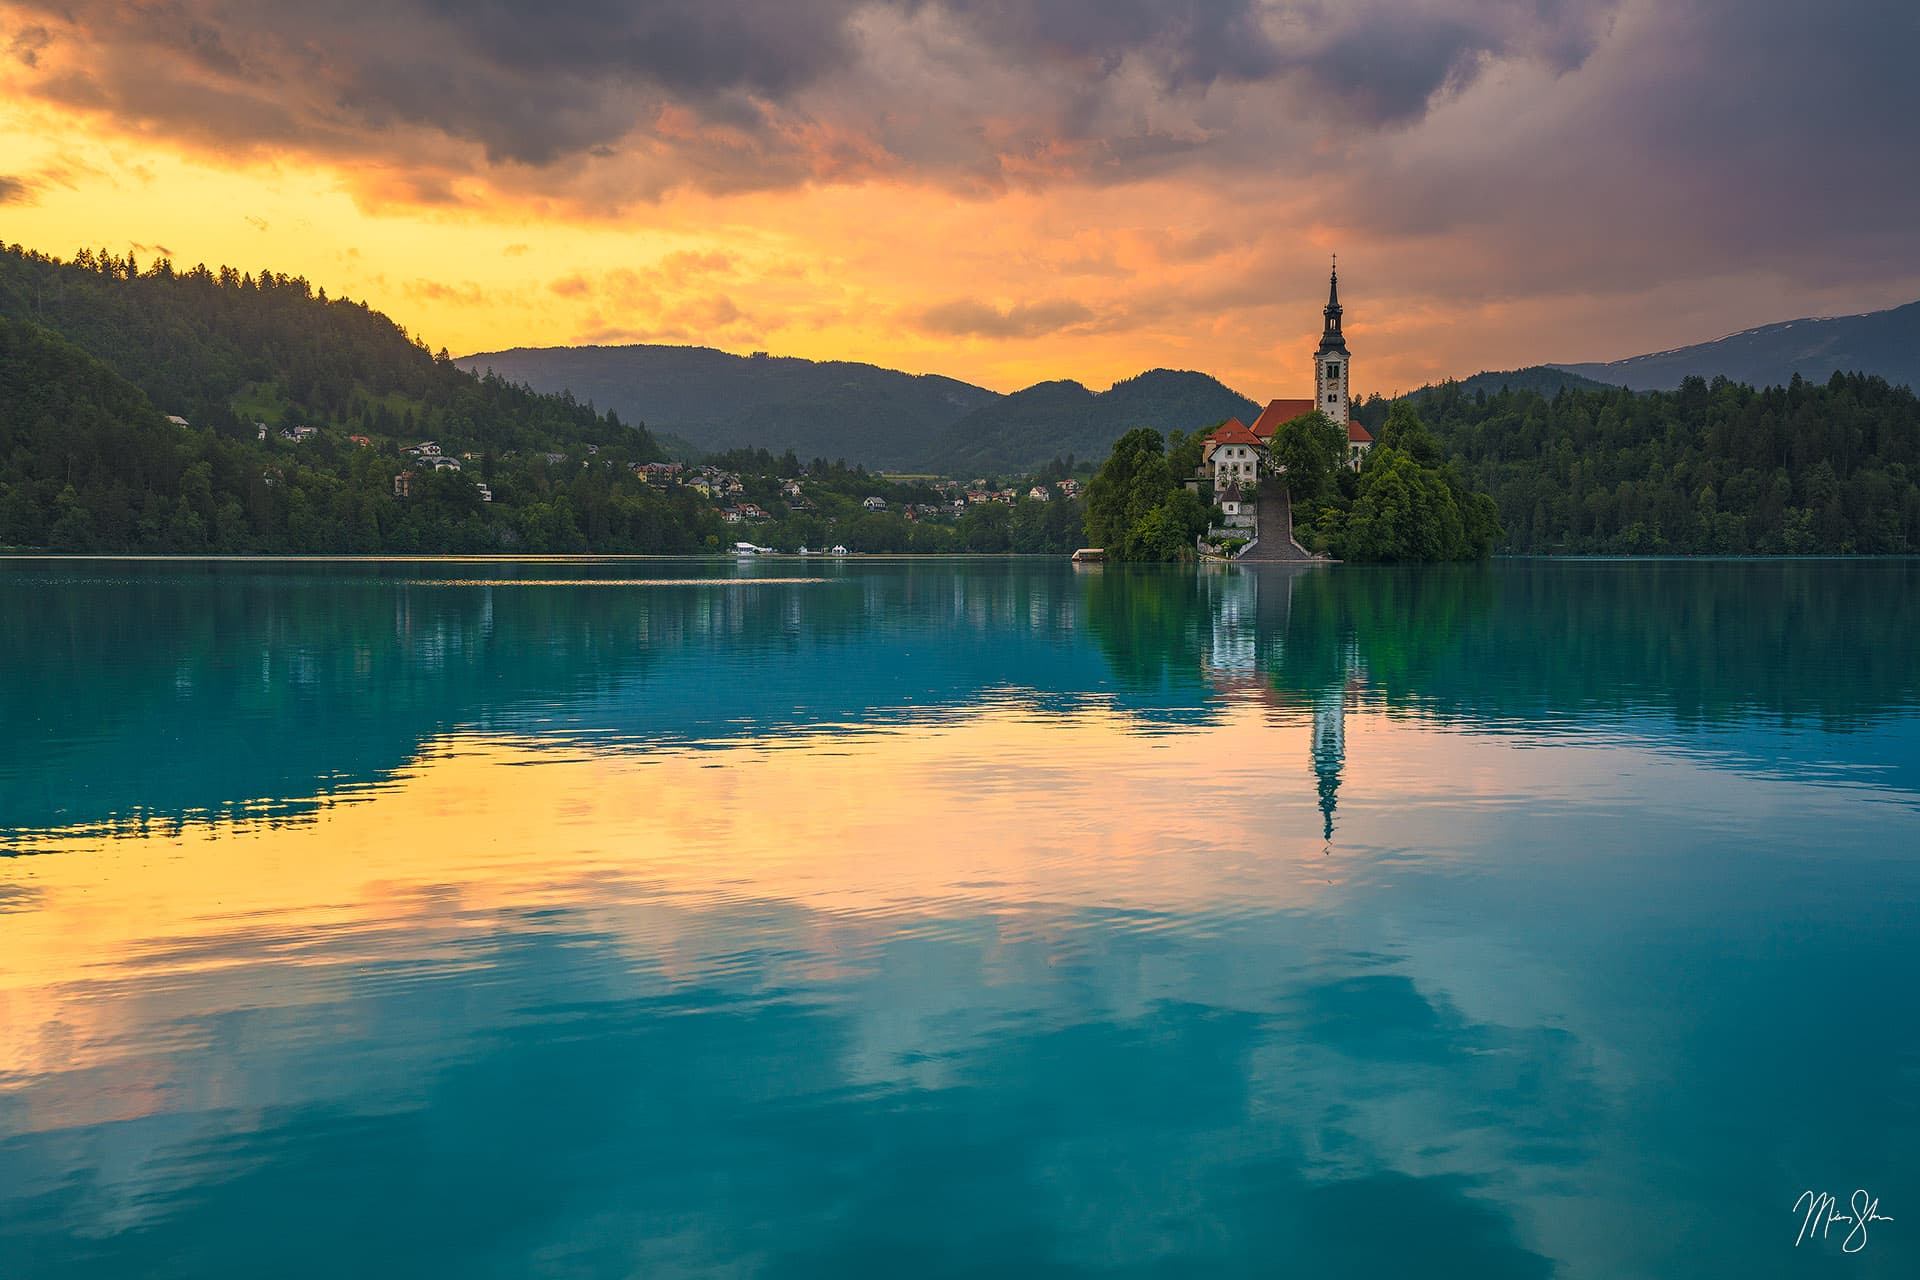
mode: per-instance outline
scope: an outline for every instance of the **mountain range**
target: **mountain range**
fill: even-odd
[[[512,349],[463,357],[455,363],[478,374],[490,369],[509,381],[566,392],[618,413],[624,420],[648,422],[704,452],[761,446],[776,453],[791,448],[802,458],[844,459],[891,470],[917,470],[931,455],[935,440],[945,427],[1002,398],[1000,393],[939,375],[914,375],[861,363],[756,355],[742,356],[696,346],[631,345]]]
[[[1135,426],[1191,431],[1259,412],[1257,403],[1202,372],[1154,369],[1098,393],[1074,381],[1047,381],[1007,394],[938,375],[914,375],[860,363],[756,355],[743,357],[703,347],[633,345],[512,349],[465,356],[456,363],[549,393],[566,392],[646,426],[665,442],[695,453],[753,446],[897,471],[965,475],[1029,471],[1068,453],[1082,460],[1104,458],[1114,439]],[[1795,374],[1823,383],[1835,370],[1876,374],[1895,384],[1920,385],[1920,302],[1885,311],[1841,318],[1797,320],[1750,329],[1716,341],[1612,362],[1569,363],[1474,375],[1459,383],[1462,390],[1558,392],[1624,386],[1637,390],[1674,389],[1688,375],[1725,377],[1758,387],[1787,384]]]
[[[1788,384],[1796,373],[1806,380],[1824,382],[1836,371],[1875,374],[1894,384],[1920,388],[1920,301],[1888,310],[1842,317],[1806,318],[1756,327],[1713,341],[1605,363],[1569,363],[1554,366],[1612,386],[1626,386],[1636,390],[1672,390],[1687,376],[1721,376],[1757,387]]]
[[[1097,461],[1128,428],[1147,424],[1165,432],[1206,428],[1229,416],[1257,413],[1255,402],[1202,373],[1153,369],[1098,393],[1074,381],[1049,381],[1007,394],[939,375],[914,375],[860,363],[757,355],[743,357],[703,347],[634,345],[512,349],[461,357],[460,367],[559,393],[563,390],[701,452],[750,447],[793,451],[802,458],[844,459],[891,471],[949,474],[1026,471],[1066,454]]]

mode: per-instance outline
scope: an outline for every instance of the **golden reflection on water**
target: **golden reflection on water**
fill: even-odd
[[[1512,796],[1545,794],[1564,770],[1541,753],[1358,707],[1343,717],[1346,746],[1338,778],[1342,819],[1360,832],[1327,842],[1312,751],[1328,728],[1311,710],[1242,700],[1206,726],[1166,729],[1103,706],[1061,714],[1008,697],[958,716],[660,750],[463,735],[440,739],[399,775],[325,798],[306,816],[46,834],[7,866],[13,908],[0,921],[0,1097],[26,1083],[24,1130],[220,1105],[221,1080],[170,1081],[166,1060],[198,1021],[228,1010],[309,1008],[341,1001],[345,983],[381,970],[478,968],[474,944],[531,913],[558,910],[605,940],[654,987],[695,980],[761,940],[714,922],[760,905],[801,908],[805,922],[789,976],[831,981],[830,965],[861,965],[874,937],[892,929],[987,923],[985,984],[996,982],[992,958],[1020,941],[1067,934],[1073,912],[1115,912],[1117,929],[1206,931],[1246,916],[1310,908],[1410,840],[1445,808],[1456,848]]]
[[[48,834],[8,868],[18,908],[0,919],[0,1073],[15,1078],[86,1069],[135,1050],[210,999],[228,1009],[330,999],[332,973],[361,964],[447,961],[460,939],[495,927],[503,913],[564,905],[670,973],[682,941],[661,932],[676,916],[634,907],[664,901],[690,907],[779,899],[838,917],[989,913],[1004,933],[1042,927],[1051,912],[1090,905],[1191,916],[1235,904],[1263,908],[1304,904],[1342,874],[1321,840],[1305,720],[1244,706],[1206,730],[1140,734],[1132,718],[1108,709],[1046,714],[1008,702],[959,718],[668,750],[612,750],[470,736],[441,739],[399,776],[327,799],[299,820],[193,821],[174,827]],[[1383,720],[1361,732],[1405,739]]]

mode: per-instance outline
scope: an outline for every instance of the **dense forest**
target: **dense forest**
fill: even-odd
[[[1722,379],[1689,378],[1673,393],[1565,389],[1550,397],[1528,390],[1475,391],[1444,384],[1419,396],[1418,409],[1450,461],[1468,483],[1493,495],[1507,534],[1502,549],[1522,554],[1880,554],[1920,552],[1920,402],[1911,390],[1871,376],[1836,373],[1824,385],[1795,378],[1789,385],[1758,390]],[[1387,406],[1371,401],[1359,416],[1383,421]]]
[[[623,466],[660,456],[649,434],[578,402],[463,373],[365,305],[328,297],[301,278],[201,268],[178,272],[163,258],[142,269],[134,258],[84,251],[69,263],[14,247],[0,255],[0,544],[76,551],[357,552],[692,549],[708,531],[694,503],[648,492]],[[406,501],[396,501],[394,477],[408,466],[402,447],[428,438],[465,465],[415,476]]]
[[[892,484],[857,467],[746,450],[716,460],[769,517],[747,529],[728,526],[714,497],[687,484],[650,485],[635,469],[664,456],[651,433],[565,393],[552,395],[460,369],[363,304],[329,297],[302,278],[150,263],[84,250],[72,263],[0,245],[0,546],[98,552],[437,553],[541,552],[672,553],[715,551],[741,538],[782,548],[839,543],[857,551],[1058,551],[1079,544],[1079,503],[1019,501],[972,505],[962,516],[915,521],[902,508],[943,502],[928,486]],[[806,502],[782,502],[782,479],[806,478]],[[431,463],[407,451],[431,440],[440,459]],[[874,495],[889,509],[865,510]]]

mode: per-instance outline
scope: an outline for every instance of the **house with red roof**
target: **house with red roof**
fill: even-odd
[[[1224,489],[1229,484],[1252,484],[1257,477],[1260,460],[1265,451],[1265,442],[1237,418],[1231,418],[1210,433],[1203,444],[1203,466],[1211,472],[1216,487]]]

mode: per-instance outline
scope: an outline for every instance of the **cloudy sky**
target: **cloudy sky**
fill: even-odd
[[[0,237],[65,256],[84,246],[294,273],[387,310],[438,349],[649,340],[864,360],[1007,388],[1068,376],[1099,386],[1154,365],[1205,369],[1256,397],[1300,394],[1332,253],[1340,254],[1357,391],[1392,391],[1452,373],[1653,351],[1776,319],[1874,309],[1920,298],[1920,5],[1908,0],[230,0],[0,0]]]

